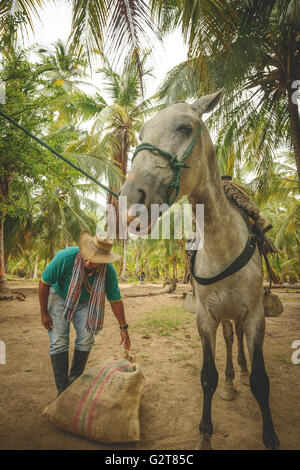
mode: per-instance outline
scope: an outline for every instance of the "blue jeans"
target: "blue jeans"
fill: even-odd
[[[68,350],[69,346],[70,322],[66,320],[62,320],[62,315],[64,308],[65,300],[56,293],[53,288],[50,288],[48,303],[48,310],[53,322],[53,328],[48,332],[50,340],[50,355],[57,354]],[[82,351],[91,351],[95,340],[94,335],[86,330],[85,328],[88,312],[88,301],[79,302],[77,307],[73,314],[72,322],[76,331],[75,349]]]

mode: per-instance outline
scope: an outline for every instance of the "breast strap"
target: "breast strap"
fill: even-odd
[[[219,274],[215,276],[208,278],[204,278],[196,276],[194,270],[194,266],[197,250],[195,250],[191,258],[191,262],[190,271],[193,277],[199,284],[203,285],[207,285],[215,283],[237,272],[245,266],[249,262],[253,255],[255,251],[258,240],[257,236],[255,234],[251,233],[248,238],[244,249],[240,255],[224,270]]]

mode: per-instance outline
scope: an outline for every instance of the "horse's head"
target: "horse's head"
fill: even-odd
[[[156,204],[161,206],[160,213],[164,212],[171,204],[185,195],[190,194],[196,184],[201,184],[199,177],[199,170],[205,168],[204,155],[209,145],[212,146],[208,132],[202,121],[203,114],[211,111],[219,101],[222,94],[222,90],[216,93],[202,97],[192,104],[177,102],[160,111],[142,127],[140,134],[141,145],[136,149],[131,170],[119,196],[127,196],[128,218],[128,224],[136,215],[136,211],[140,208],[136,205],[146,208],[149,215],[148,221],[140,226],[140,233],[148,233],[155,224],[159,214],[150,221],[151,205]]]

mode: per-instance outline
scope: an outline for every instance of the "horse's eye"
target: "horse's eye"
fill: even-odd
[[[186,134],[190,134],[192,132],[193,128],[191,125],[182,125],[177,128],[177,131],[179,131]]]

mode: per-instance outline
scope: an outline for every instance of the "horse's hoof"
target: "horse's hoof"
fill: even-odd
[[[270,436],[263,436],[263,441],[265,446],[267,450],[276,450],[279,448],[280,444],[279,440],[276,434],[275,433]]]
[[[203,438],[200,444],[199,450],[213,450],[211,445],[210,438],[209,439]]]
[[[232,401],[236,398],[237,394],[236,390],[231,386],[227,384],[224,384],[221,390],[221,392],[220,394],[222,399],[228,401]]]
[[[245,372],[240,374],[240,381],[242,384],[246,386],[250,386],[250,383],[249,376],[248,372]]]

